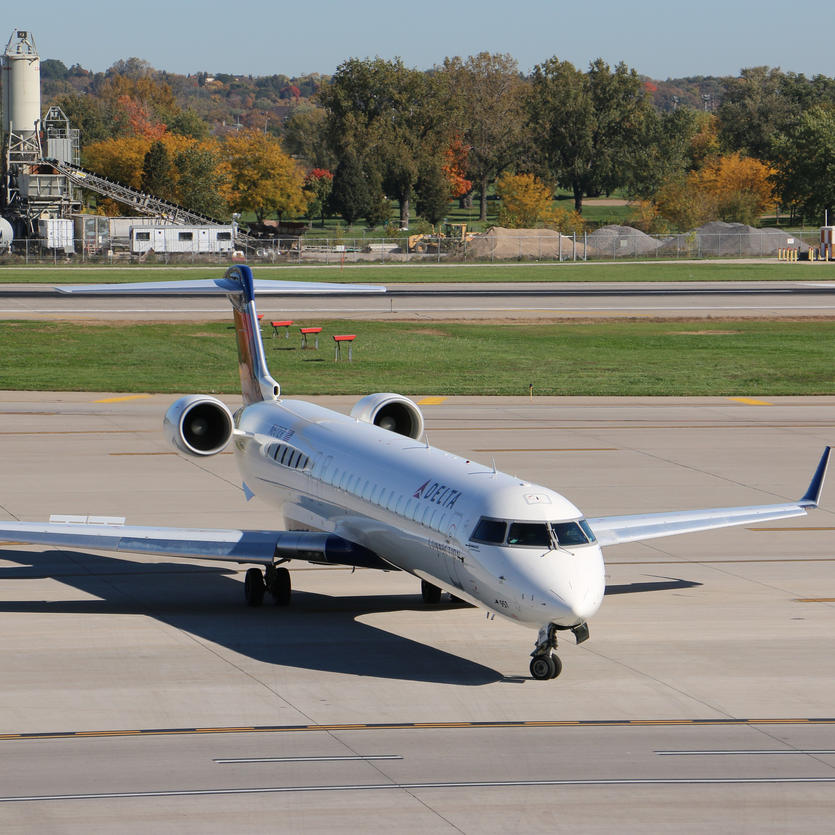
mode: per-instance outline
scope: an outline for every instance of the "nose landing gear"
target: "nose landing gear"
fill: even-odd
[[[531,655],[530,670],[532,677],[537,680],[545,680],[556,678],[562,670],[562,664],[558,656],[550,651],[557,649],[557,627],[555,623],[550,623],[540,629],[535,648]]]

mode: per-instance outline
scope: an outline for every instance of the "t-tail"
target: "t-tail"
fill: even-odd
[[[229,292],[228,297],[232,305],[235,326],[241,387],[244,405],[249,405],[259,401],[276,399],[280,393],[280,385],[270,374],[266,362],[254,297],[255,293],[254,282],[251,269],[245,265],[236,265],[228,269],[225,275],[226,279],[237,284],[240,289]]]

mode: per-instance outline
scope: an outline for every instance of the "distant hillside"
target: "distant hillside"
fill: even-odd
[[[266,76],[236,75],[203,72],[187,75],[181,75],[155,69],[141,59],[131,58],[116,62],[106,73],[94,73],[76,64],[68,68],[61,61],[46,59],[41,62],[42,98],[44,105],[68,94],[96,96],[106,79],[121,75],[134,78],[141,77],[168,84],[179,106],[185,110],[193,110],[215,133],[238,126],[265,129],[275,134],[294,107],[313,96],[329,78],[315,73],[301,77],[291,77],[281,74]]]

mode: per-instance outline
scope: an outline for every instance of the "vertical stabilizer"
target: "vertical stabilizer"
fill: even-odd
[[[251,269],[245,265],[236,265],[227,270],[225,278],[235,283],[240,289],[228,293],[233,309],[243,401],[245,405],[265,400],[275,400],[280,392],[280,386],[270,375],[266,363],[254,298],[254,284]]]

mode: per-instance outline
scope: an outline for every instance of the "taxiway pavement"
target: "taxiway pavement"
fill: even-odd
[[[420,602],[418,582],[408,575],[298,566],[292,608],[245,608],[240,566],[3,545],[0,561],[0,821],[3,832],[264,831],[548,831],[560,827],[593,831],[809,831],[829,827],[835,808],[835,548],[835,486],[828,484],[820,511],[796,520],[608,548],[608,594],[584,645],[562,640],[563,676],[547,683],[530,680],[527,667],[534,633],[451,601],[429,609]],[[434,398],[423,406],[432,443],[562,491],[589,515],[766,502],[798,497],[805,489],[823,446],[835,440],[835,397],[766,400],[717,398]],[[194,462],[167,449],[159,427],[170,397],[109,394],[0,392],[1,517],[37,520],[54,513],[124,516],[133,524],[269,527],[277,523],[269,507],[243,498],[233,455]],[[347,412],[354,398],[332,397],[320,401]]]

